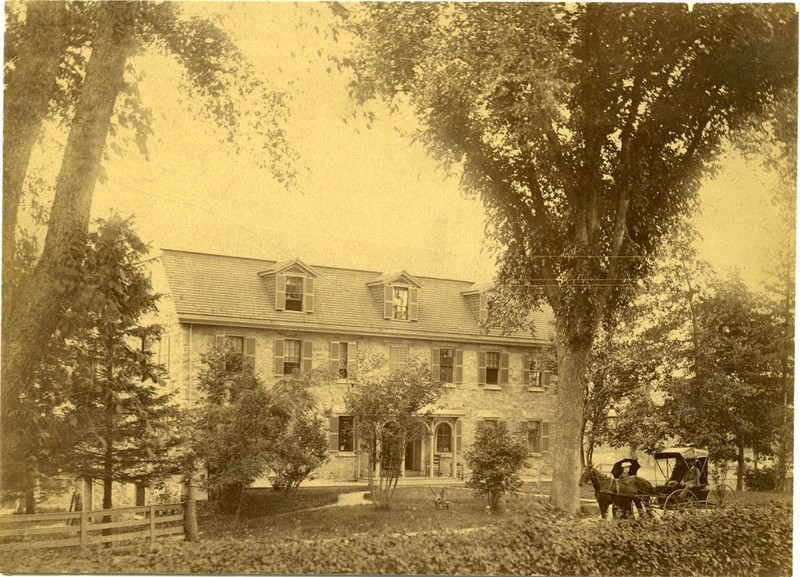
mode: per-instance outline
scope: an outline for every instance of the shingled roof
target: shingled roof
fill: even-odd
[[[424,277],[416,277],[423,286],[419,291],[419,312],[417,322],[385,320],[383,314],[383,293],[368,287],[383,273],[310,265],[316,273],[314,312],[309,314],[275,310],[274,288],[262,274],[275,265],[275,261],[207,254],[164,249],[160,258],[172,298],[180,321],[203,324],[287,328],[320,332],[345,332],[356,335],[365,334],[477,341],[500,341],[530,344],[549,341],[553,333],[551,315],[544,312],[534,312],[535,337],[521,332],[503,336],[496,330],[483,335],[478,325],[478,309],[462,293],[474,289],[474,282]]]

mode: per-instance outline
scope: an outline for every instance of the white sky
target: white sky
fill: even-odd
[[[302,173],[297,191],[288,194],[267,172],[256,168],[247,154],[237,157],[217,143],[209,122],[191,118],[182,106],[176,66],[150,56],[140,62],[147,78],[140,84],[146,104],[154,110],[155,122],[148,163],[137,153],[112,157],[107,165],[108,180],[96,187],[93,214],[104,217],[112,209],[126,215],[135,214],[141,237],[157,248],[171,248],[273,259],[296,256],[308,263],[383,271],[407,269],[413,274],[477,280],[490,280],[494,269],[492,258],[482,249],[484,234],[483,209],[478,199],[465,199],[454,180],[446,178],[422,149],[397,133],[396,127],[409,121],[382,112],[371,129],[351,113],[357,109],[346,93],[348,77],[315,56],[318,46],[335,51],[337,46],[313,31],[314,22],[301,29],[295,28],[297,14],[306,8],[295,4],[203,4],[225,15],[240,46],[280,89],[290,82],[293,102],[288,136],[309,171]],[[697,220],[703,238],[701,253],[718,270],[737,265],[750,285],[756,289],[764,266],[780,239],[770,231],[776,215],[768,197],[771,175],[765,175],[757,163],[730,157],[724,170],[703,189],[704,212]]]

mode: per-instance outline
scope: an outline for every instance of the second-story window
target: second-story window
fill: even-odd
[[[439,380],[444,383],[454,383],[454,376],[453,372],[454,366],[454,356],[455,350],[451,348],[441,348],[439,353],[440,357],[439,362]]]
[[[393,299],[392,303],[393,307],[393,319],[408,320],[408,287],[393,287]]]
[[[499,383],[500,355],[500,352],[487,352],[486,357],[486,384],[493,384],[495,385]]]
[[[285,309],[293,311],[303,311],[304,282],[303,277],[297,276],[286,276],[286,300]]]
[[[284,361],[283,359],[284,374],[291,374],[295,370],[300,370],[301,364],[301,359],[302,345],[300,340],[296,340],[286,339],[284,342]]]
[[[339,345],[339,367],[338,372],[339,378],[345,379],[348,378],[348,343],[342,341]]]

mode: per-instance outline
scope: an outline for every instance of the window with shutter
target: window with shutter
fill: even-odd
[[[487,384],[487,353],[482,351],[478,352],[478,384],[483,385]]]
[[[462,452],[462,420],[457,420],[455,424],[455,432],[456,444],[455,449],[458,454]]]
[[[530,386],[531,380],[531,370],[530,366],[531,358],[527,353],[522,356],[522,381],[524,386]]]
[[[542,439],[541,446],[541,452],[550,452],[549,443],[549,422],[541,422],[541,431],[542,431],[541,435]]]
[[[245,339],[244,346],[244,363],[249,366],[255,371],[256,365],[256,339],[249,337]]]
[[[274,374],[281,376],[285,374],[284,357],[284,339],[275,339],[274,344]]]
[[[339,432],[339,417],[331,416],[329,419],[329,451],[335,452],[339,450],[339,444],[338,440]]]
[[[408,361],[408,345],[390,345],[390,371],[394,371],[405,365]]]
[[[276,310],[284,310],[286,306],[286,288],[287,280],[286,275],[278,274],[276,277],[276,302],[275,306]]]
[[[303,352],[303,366],[302,370],[305,372],[310,372],[313,367],[313,345],[312,341],[304,341],[302,346]]]
[[[541,421],[527,421],[526,426],[528,453],[540,453],[542,449],[541,444],[542,440],[541,435]]]
[[[357,342],[347,342],[347,364],[346,368],[347,372],[347,379],[350,381],[354,381],[357,376],[357,361],[358,357]]]
[[[384,288],[384,319],[391,319],[393,315],[393,293],[392,286],[386,285]]]
[[[509,381],[509,353],[501,353],[500,356],[499,384],[503,385],[507,385]]]
[[[335,341],[330,343],[330,368],[331,372],[340,377],[340,366],[339,359],[340,343]]]
[[[492,351],[485,353],[486,362],[485,367],[485,384],[490,385],[496,385],[500,383],[500,353]]]
[[[454,374],[454,383],[458,384],[462,383],[463,379],[463,351],[460,349],[455,349]]]
[[[434,381],[440,381],[440,349],[437,347],[431,347],[431,376]]]
[[[449,348],[439,348],[439,373],[440,375],[439,380],[443,383],[454,383],[454,371],[455,349]]]
[[[418,321],[418,288],[413,288],[408,289],[409,303],[408,316],[409,320],[414,321]]]
[[[314,294],[314,278],[310,277],[304,277],[304,308],[305,312],[310,313],[314,313],[314,303],[315,299]]]
[[[436,429],[436,451],[449,453],[452,452],[452,429],[450,424],[446,423],[440,423]]]
[[[354,451],[354,418],[351,416],[340,416],[338,419],[338,450],[341,452],[350,452]]]

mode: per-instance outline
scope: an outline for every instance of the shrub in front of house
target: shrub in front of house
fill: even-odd
[[[516,491],[522,484],[519,473],[527,464],[527,446],[523,440],[512,436],[504,423],[499,422],[491,426],[483,426],[478,429],[473,446],[464,456],[471,472],[466,485],[475,490],[477,497],[486,497],[488,510],[492,512],[499,510],[502,495]]]

